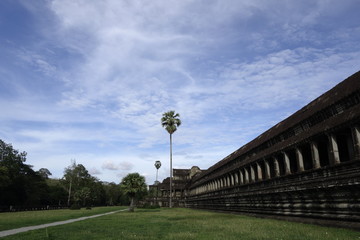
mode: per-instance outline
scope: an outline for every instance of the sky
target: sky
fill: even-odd
[[[65,169],[74,161],[85,166],[89,173],[102,181],[119,183],[127,173],[137,172],[144,176],[148,184],[152,184],[156,177],[155,161],[160,160],[159,181],[170,175],[169,152],[169,135],[159,122],[163,113],[173,109],[180,114],[182,124],[173,135],[173,168],[208,168],[296,111],[360,69],[360,1],[356,0],[283,0],[155,0],[149,1],[131,0],[0,0],[0,139],[12,144],[14,148],[28,153],[26,163],[32,165],[34,170],[49,168],[53,178],[61,178]]]

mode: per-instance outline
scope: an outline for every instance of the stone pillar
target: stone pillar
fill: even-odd
[[[250,167],[250,180],[251,182],[255,182],[256,181],[254,168],[251,164]]]
[[[271,175],[269,162],[266,160],[264,160],[265,168],[265,179],[270,179]]]
[[[238,185],[239,183],[239,177],[237,172],[234,173],[235,177],[235,184]]]
[[[240,184],[244,184],[244,176],[242,170],[239,170],[239,180]]]
[[[310,143],[311,153],[312,157],[313,169],[317,169],[321,167],[319,154],[318,147],[317,143],[313,141],[311,142]]]
[[[329,143],[329,157],[330,165],[335,165],[340,163],[340,159],[339,154],[338,147],[336,139],[336,136],[334,134],[330,134],[328,135]]]
[[[247,169],[248,168],[244,168],[244,174],[245,172],[244,177],[244,181],[245,183],[249,183],[249,173]]]
[[[261,167],[259,163],[256,163],[257,167],[257,172],[258,180],[261,181],[262,179],[262,171]]]
[[[353,139],[355,160],[360,160],[360,130],[359,126],[355,126],[351,128],[352,134],[352,139]]]
[[[273,157],[274,163],[274,167],[275,177],[279,177],[280,176],[280,172],[278,160],[276,157]]]
[[[296,159],[298,172],[300,172],[304,171],[304,165],[303,156],[301,150],[298,148],[296,148],[295,151],[296,155]]]
[[[285,175],[291,174],[290,161],[287,153],[285,152],[283,152],[284,158],[285,171]]]

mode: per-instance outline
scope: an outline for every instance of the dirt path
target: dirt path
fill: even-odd
[[[84,220],[98,217],[116,213],[119,212],[128,210],[129,209],[125,209],[121,210],[105,213],[91,216],[83,217],[75,219],[72,219],[61,221],[45,224],[35,226],[31,226],[14,229],[2,231],[0,231],[0,237],[3,237],[19,233],[28,231],[40,229],[49,227],[61,225],[75,222]]]

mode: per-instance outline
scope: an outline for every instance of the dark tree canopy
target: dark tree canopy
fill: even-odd
[[[38,173],[33,170],[31,165],[25,164],[27,152],[20,152],[14,149],[11,144],[7,144],[1,140],[0,141],[0,205],[24,205],[45,204],[49,203],[47,198],[48,188],[45,181]]]
[[[10,206],[15,207],[24,207],[28,206],[33,207],[53,205],[60,206],[67,206],[70,192],[70,204],[78,204],[79,206],[120,205],[125,205],[129,204],[129,199],[127,194],[131,194],[131,190],[125,193],[119,184],[101,182],[95,177],[91,176],[85,166],[74,162],[64,170],[64,176],[60,179],[54,179],[48,178],[52,175],[49,169],[41,167],[38,171],[34,171],[31,165],[25,164],[27,152],[21,152],[13,148],[12,145],[0,140],[0,208],[10,209]],[[136,197],[141,196],[143,193],[135,193]],[[140,188],[146,192],[146,184],[144,188]]]

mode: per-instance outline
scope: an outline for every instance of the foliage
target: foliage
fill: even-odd
[[[338,239],[345,240],[350,240],[359,239],[360,233],[358,232],[344,229],[324,227],[314,225],[282,221],[270,219],[265,219],[229,214],[210,212],[188,209],[160,208],[162,209],[141,209],[134,213],[122,212],[88,220],[49,228],[48,233],[51,238],[59,240],[88,239],[124,239],[149,240],[162,239],[166,240],[175,239],[205,240],[220,239],[235,240],[239,239],[246,240],[253,240],[257,239],[268,240],[278,239],[289,240],[334,240]],[[40,229],[3,238],[4,240],[17,239],[39,240],[46,239],[46,229]]]
[[[161,117],[161,121],[162,127],[166,127],[165,128],[170,135],[174,133],[181,124],[180,116],[177,112],[175,115],[175,111],[169,111],[164,113],[162,119]]]
[[[148,203],[145,203],[144,205],[139,208],[148,209],[155,209],[160,208],[160,204],[159,206],[158,204],[152,205]]]
[[[143,198],[146,195],[147,191],[147,186],[145,182],[145,177],[142,176],[138,173],[130,173],[122,179],[120,186],[124,193],[129,196],[129,197],[131,201],[129,211],[134,211],[135,201],[135,199],[139,200]]]
[[[119,205],[117,204],[124,205],[128,205],[129,203],[129,202],[125,195],[120,188],[119,184],[116,184],[112,182],[110,183],[103,184],[104,192],[105,190],[106,201],[106,205],[110,206]]]
[[[75,203],[70,206],[70,210],[80,210],[81,208],[81,206],[77,203]]]
[[[72,203],[76,203],[82,206],[95,205],[101,205],[105,204],[105,192],[102,186],[102,183],[96,178],[90,175],[87,170],[82,164],[78,164],[74,161],[71,165],[65,168],[64,175],[62,182],[63,186],[67,188],[69,196],[69,200],[68,204]]]
[[[53,174],[46,168],[40,168],[38,172],[37,173],[42,177],[45,179],[47,179]]]
[[[90,175],[86,168],[81,164],[77,164],[74,162],[64,170],[64,175],[61,180],[48,178],[53,174],[46,168],[41,168],[37,171],[33,170],[31,165],[25,164],[27,153],[13,149],[12,145],[0,140],[0,206],[8,208],[11,206],[45,206],[49,205],[70,206],[75,203],[85,207],[105,205],[110,205],[129,204],[129,200],[125,194],[120,189],[119,184],[111,183],[105,183],[101,182],[96,178]],[[70,200],[68,203],[69,194],[70,192]]]
[[[25,164],[27,152],[20,152],[14,149],[11,144],[7,144],[1,140],[0,141],[0,205],[33,205],[48,204],[49,202],[48,196],[49,190],[44,178],[32,169],[32,166]]]

